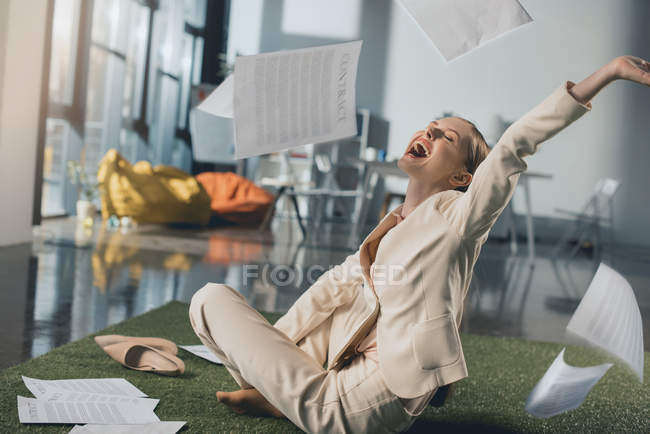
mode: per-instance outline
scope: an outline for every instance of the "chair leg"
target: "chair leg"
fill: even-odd
[[[600,226],[600,221],[596,220],[594,223],[594,231],[595,233],[593,239],[593,245],[594,259],[600,262],[602,251],[601,241]]]
[[[280,187],[271,204],[264,218],[264,219],[259,228],[259,230],[264,231],[269,229],[273,215],[274,215],[276,205],[282,194],[284,194],[286,187],[282,186],[284,187]]]
[[[610,215],[608,225],[607,227],[608,231],[609,254],[609,258],[613,266],[615,266],[615,245],[614,230],[614,226],[613,209],[610,203]]]
[[[291,195],[291,200],[293,204],[296,214],[299,226],[301,230],[303,237],[307,236],[306,235],[306,230],[302,221],[301,215],[300,215],[298,203],[295,195]]]
[[[569,239],[570,235],[578,231],[580,224],[577,222],[572,223],[574,224],[568,226],[567,230],[565,230],[553,250],[553,256],[557,256],[557,255],[561,254],[562,249]]]
[[[575,246],[572,250],[570,254],[570,257],[574,257],[578,252],[586,239],[586,235],[588,231],[588,229],[583,227],[578,238]]]
[[[509,207],[510,223],[510,249],[512,254],[516,256],[518,248],[517,243],[516,218],[516,217],[512,203],[511,201],[508,207]]]
[[[350,245],[356,246],[361,239],[363,230],[365,226],[365,222],[367,215],[371,196],[375,189],[379,178],[379,174],[371,170],[368,170],[364,182],[364,189],[363,202],[357,221],[353,224],[351,241],[352,239],[352,244]]]
[[[323,195],[318,196],[314,197],[315,201],[314,214],[313,218],[314,224],[314,229],[316,234],[320,234],[329,200],[329,196]]]

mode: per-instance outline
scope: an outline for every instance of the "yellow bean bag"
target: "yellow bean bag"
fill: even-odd
[[[108,219],[111,215],[128,216],[138,223],[154,223],[158,224],[175,223],[184,223],[204,225],[209,223],[211,212],[211,198],[199,182],[189,174],[177,168],[162,165],[154,167],[147,161],[141,161],[132,165],[115,150],[111,148],[100,162],[97,176],[101,198],[103,219]]]
[[[112,277],[121,275],[124,269],[128,269],[129,281],[139,284],[143,269],[158,269],[188,271],[193,265],[192,257],[180,252],[160,252],[154,255],[149,254],[145,255],[141,254],[142,237],[130,231],[110,230],[102,226],[98,231],[91,260],[93,272],[93,285],[103,293],[120,286],[118,281],[117,285]]]

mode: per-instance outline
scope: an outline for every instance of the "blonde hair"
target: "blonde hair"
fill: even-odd
[[[475,125],[475,124],[464,118],[460,117],[458,118],[466,122],[470,125],[471,129],[470,136],[465,138],[466,142],[468,142],[468,153],[465,165],[466,170],[473,175],[480,164],[487,156],[490,151],[490,149],[485,139],[482,134]],[[456,190],[465,192],[469,185],[467,186],[457,187]]]

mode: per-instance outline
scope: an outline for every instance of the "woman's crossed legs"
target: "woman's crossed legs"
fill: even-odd
[[[262,415],[285,416],[302,429],[309,432],[389,432],[404,429],[410,425],[411,420],[398,398],[388,390],[375,363],[360,356],[341,371],[323,369],[329,337],[329,320],[312,332],[298,347],[283,333],[274,327],[254,309],[249,306],[242,295],[228,286],[209,283],[193,296],[190,308],[190,320],[196,333],[204,344],[219,357],[243,391],[231,393],[220,393],[219,398],[238,411]]]

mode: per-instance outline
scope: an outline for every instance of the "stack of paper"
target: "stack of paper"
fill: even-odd
[[[159,424],[160,420],[153,412],[160,400],[150,398],[124,378],[43,380],[22,376],[23,382],[36,398],[17,396],[17,403],[20,423],[83,424],[93,424],[102,425],[101,432],[130,432],[114,426]],[[186,422],[173,422],[177,425],[165,425],[164,432],[174,433]],[[170,430],[180,423],[181,425],[174,431]],[[144,427],[137,432],[146,432]],[[77,432],[97,432],[95,431],[73,431]]]
[[[232,141],[233,128],[236,158],[249,157],[283,150],[307,144],[327,142],[357,135],[356,114],[356,79],[358,63],[362,41],[237,57],[235,65],[235,72],[199,105],[191,120],[194,150],[201,160],[209,160],[213,154],[223,154]],[[231,120],[234,116],[234,129]]]

